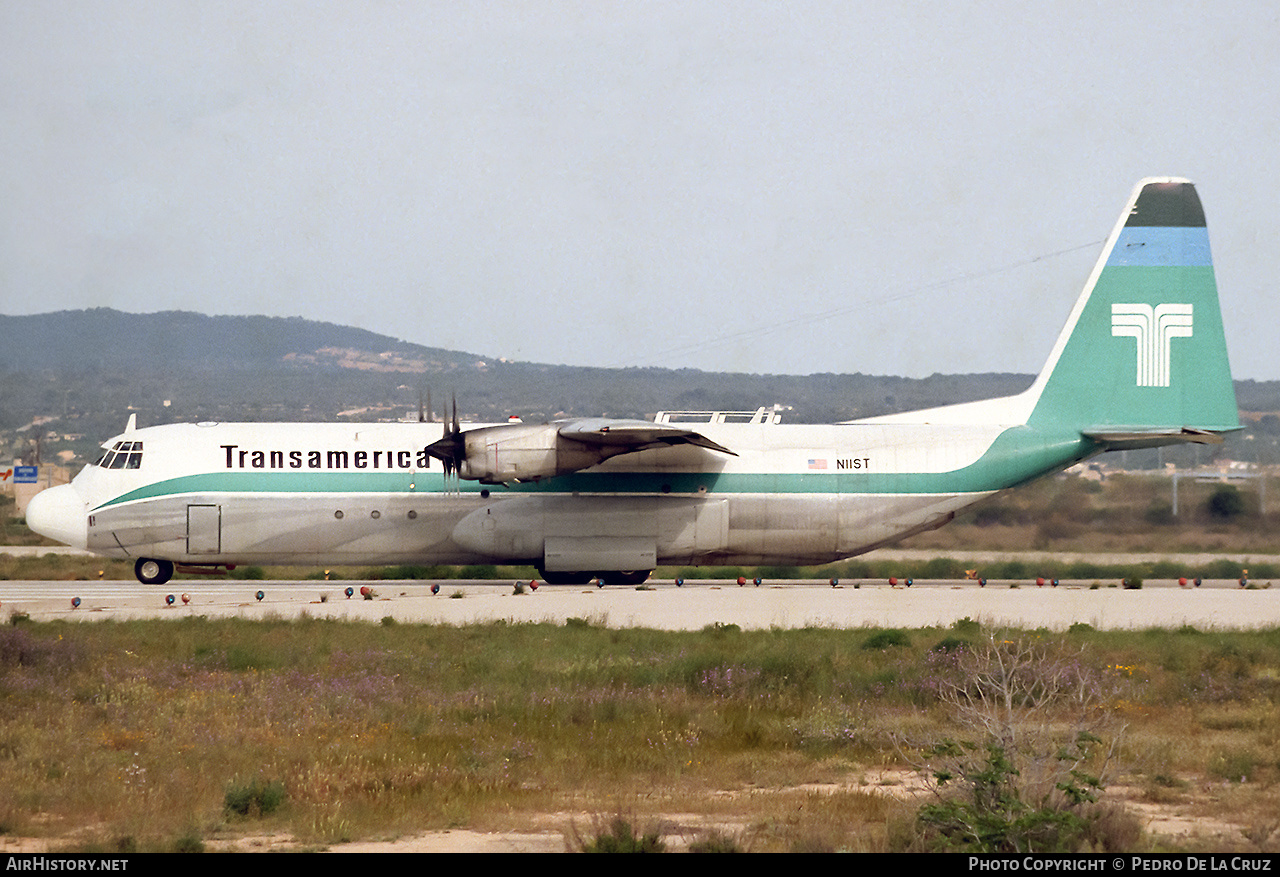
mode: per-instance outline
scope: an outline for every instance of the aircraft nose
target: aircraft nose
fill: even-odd
[[[44,490],[32,497],[26,509],[26,521],[29,528],[39,534],[77,548],[84,549],[87,545],[87,508],[76,491],[69,485],[61,485]]]

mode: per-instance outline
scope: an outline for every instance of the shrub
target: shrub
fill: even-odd
[[[651,831],[638,836],[633,829],[631,823],[621,817],[616,817],[611,822],[608,828],[598,831],[593,839],[584,842],[580,840],[581,851],[587,853],[658,853],[667,851],[665,845],[657,831]]]
[[[1065,785],[1064,791],[1072,797],[1072,807],[1028,803],[1018,780],[1019,772],[1000,745],[987,744],[985,759],[965,762],[958,775],[940,772],[935,775],[940,787],[956,779],[962,786],[962,794],[922,806],[918,815],[920,823],[934,834],[934,845],[943,850],[985,852],[1075,852],[1087,831],[1089,821],[1074,809],[1074,805],[1094,799],[1091,789],[1101,787],[1097,781],[1072,771],[1073,781]],[[950,757],[974,747],[947,741],[939,746],[938,754]]]
[[[173,842],[172,851],[176,853],[202,853],[206,850],[203,840],[199,834],[194,828],[177,837]]]
[[[691,853],[741,853],[747,851],[736,837],[714,830],[690,844],[687,850]]]
[[[1220,485],[1213,493],[1208,500],[1207,507],[1208,512],[1211,517],[1218,520],[1231,520],[1245,513],[1245,503],[1243,497],[1234,485]]]
[[[256,778],[247,785],[232,785],[227,791],[224,798],[224,805],[227,812],[244,816],[260,816],[275,812],[285,801],[285,790],[282,782],[276,781],[266,781]]]
[[[960,726],[975,736],[969,739],[944,739],[928,748],[921,767],[938,799],[919,809],[916,817],[929,845],[939,850],[982,852],[1071,852],[1100,840],[1093,835],[1096,793],[1103,788],[1100,769],[1108,762],[1107,741],[1119,735],[1110,711],[1102,709],[1112,693],[1101,672],[1083,663],[1083,652],[1055,646],[1039,637],[1023,640],[993,636],[983,644],[960,651],[938,680],[938,700]]]
[[[1207,765],[1207,770],[1211,775],[1229,782],[1246,782],[1255,777],[1259,759],[1257,753],[1247,748],[1221,749],[1214,753]]]
[[[904,631],[894,628],[875,631],[862,645],[863,650],[882,650],[887,648],[910,645],[910,639]]]

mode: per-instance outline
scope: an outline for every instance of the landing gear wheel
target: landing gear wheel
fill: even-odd
[[[600,574],[601,583],[607,585],[637,586],[646,582],[652,572],[651,570],[627,570],[621,571],[604,572]]]
[[[174,573],[174,564],[166,560],[157,560],[146,558],[139,558],[135,564],[135,575],[141,583],[150,585],[155,584],[163,584],[169,581]]]

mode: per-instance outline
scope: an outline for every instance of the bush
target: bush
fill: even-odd
[[[247,785],[234,785],[227,790],[224,800],[224,805],[227,812],[244,816],[261,816],[276,811],[285,801],[285,790],[282,782],[276,781],[266,781],[256,778]]]
[[[993,636],[985,643],[960,651],[952,664],[939,665],[938,700],[960,726],[975,735],[969,739],[944,739],[928,748],[921,767],[938,800],[919,809],[916,818],[931,849],[976,852],[1071,852],[1110,842],[1095,836],[1095,801],[1103,787],[1101,771],[1108,759],[1107,740],[1119,736],[1114,717],[1102,707],[1112,694],[1102,671],[1085,664],[1083,652],[1049,644],[1039,637],[1023,640]]]
[[[959,775],[936,774],[940,786],[956,779],[963,787],[962,794],[922,806],[918,815],[919,821],[933,837],[932,844],[942,851],[997,852],[1077,852],[1090,824],[1073,806],[1094,799],[1092,789],[1101,787],[1096,781],[1070,782],[1065,789],[1073,800],[1070,806],[1054,806],[1046,802],[1036,805],[1026,801],[1018,780],[1019,773],[1001,746],[988,743],[986,758],[979,762],[969,762]],[[970,747],[948,741],[940,747],[938,754],[950,756]]]
[[[736,837],[714,830],[705,836],[689,845],[688,849],[689,853],[741,853],[747,851]]]
[[[176,853],[203,853],[205,850],[205,845],[202,838],[196,830],[192,829],[184,833],[175,839],[172,845],[172,851]]]
[[[1210,497],[1207,504],[1207,510],[1211,517],[1218,520],[1231,520],[1245,513],[1245,503],[1243,497],[1234,485],[1220,485]]]
[[[587,853],[658,853],[667,851],[665,845],[657,831],[651,831],[638,836],[633,829],[631,823],[621,817],[615,817],[607,829],[598,831],[594,839],[587,841],[580,841],[581,851]]]
[[[910,645],[910,640],[906,633],[899,629],[892,628],[878,631],[870,636],[862,645],[863,650],[882,650],[888,648]]]

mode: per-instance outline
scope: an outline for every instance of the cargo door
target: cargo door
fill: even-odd
[[[187,505],[187,555],[215,555],[221,553],[221,505],[193,505]]]

